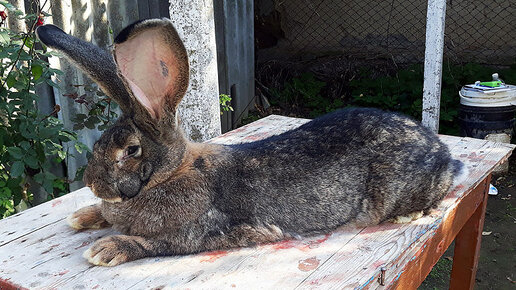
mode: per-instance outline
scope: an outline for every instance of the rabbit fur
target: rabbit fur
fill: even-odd
[[[68,35],[52,24],[37,28],[38,38],[47,46],[62,52],[88,74],[122,108],[123,114],[112,127],[105,131],[93,147],[93,155],[84,174],[84,181],[103,202],[79,210],[69,217],[69,224],[76,229],[112,227],[123,234],[101,238],[83,254],[92,264],[110,266],[146,257],[182,254],[267,243],[299,236],[331,231],[342,225],[373,225],[400,216],[432,209],[445,196],[462,165],[459,161],[452,159],[447,148],[434,133],[407,117],[374,109],[355,108],[338,111],[313,120],[296,129],[256,142],[228,146],[189,142],[184,136],[178,125],[176,109],[187,88],[189,71],[187,53],[173,25],[166,19],[152,19],[135,23],[124,29],[116,38],[112,55],[92,44]]]

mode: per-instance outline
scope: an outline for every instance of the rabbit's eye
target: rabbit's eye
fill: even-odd
[[[126,150],[126,157],[130,157],[129,156],[133,157],[137,157],[141,154],[141,150],[140,146],[136,145],[131,145],[133,146],[128,146]]]

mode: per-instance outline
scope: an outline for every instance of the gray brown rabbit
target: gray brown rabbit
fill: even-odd
[[[138,22],[124,29],[116,38],[112,55],[96,46],[68,35],[54,25],[45,25],[37,29],[38,38],[49,47],[61,51],[99,84],[104,92],[118,102],[123,112],[116,124],[105,132],[93,147],[93,155],[84,174],[84,181],[103,202],[79,210],[69,217],[69,223],[75,229],[98,228],[111,226],[123,234],[101,238],[83,254],[92,264],[110,266],[146,257],[183,254],[226,248],[242,247],[300,236],[331,231],[342,225],[373,225],[393,218],[430,210],[445,196],[462,165],[459,161],[452,159],[446,146],[430,131],[407,117],[374,109],[357,108],[338,111],[316,119],[294,130],[256,142],[228,146],[190,143],[179,128],[176,110],[188,86],[189,68],[186,50],[171,22],[165,18]]]

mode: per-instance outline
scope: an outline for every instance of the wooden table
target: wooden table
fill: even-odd
[[[181,288],[272,288],[276,289],[307,288],[337,288],[374,289],[388,287],[415,289],[424,279],[452,241],[456,238],[456,243],[451,285],[455,289],[473,287],[477,262],[491,170],[507,159],[515,146],[468,138],[441,136],[442,140],[450,147],[454,157],[463,161],[470,170],[469,177],[450,191],[437,210],[431,214],[408,224],[383,223],[377,226],[361,228],[347,227],[326,235],[248,248],[203,253],[195,255],[151,258],[144,259],[111,268],[92,266],[80,255],[97,239],[114,232],[109,229],[77,232],[68,227],[65,220],[66,216],[84,206],[99,202],[87,187],[0,221],[0,289],[22,288],[41,289],[102,289]],[[308,120],[276,116],[270,116],[209,141],[225,144],[257,140],[298,126]]]

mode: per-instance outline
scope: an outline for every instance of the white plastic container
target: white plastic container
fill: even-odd
[[[474,84],[466,85],[459,91],[460,103],[459,120],[461,124],[460,136],[466,136],[476,138],[489,140],[497,142],[510,143],[513,133],[514,124],[516,120],[515,116],[516,112],[516,86],[506,84],[498,78],[498,74],[493,74],[493,82],[482,82],[478,81]],[[500,173],[507,172],[508,168],[507,162],[494,169],[496,173]]]
[[[475,107],[495,107],[516,106],[516,85],[501,84],[499,87],[492,87],[482,86],[480,81],[478,81],[474,84],[466,85],[459,91],[460,103],[463,105]],[[498,74],[494,73],[493,76],[493,81],[499,81]]]

